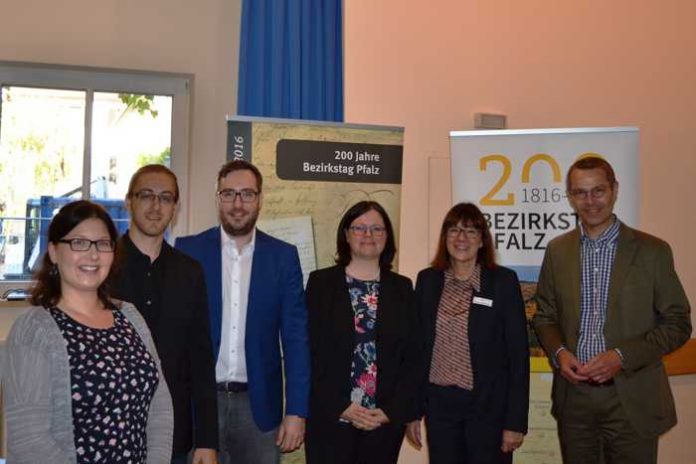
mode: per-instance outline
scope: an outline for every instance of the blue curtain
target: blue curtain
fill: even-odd
[[[242,115],[336,121],[343,121],[342,0],[243,0],[242,9],[238,96],[238,113]]]

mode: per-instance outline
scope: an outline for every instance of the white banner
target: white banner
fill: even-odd
[[[450,132],[453,203],[472,202],[480,207],[489,220],[500,263],[515,268],[522,280],[536,281],[546,245],[550,239],[575,227],[577,218],[566,198],[565,175],[571,164],[581,156],[598,155],[608,160],[615,169],[620,189],[615,211],[623,222],[635,226],[638,222],[639,189],[638,156],[639,134],[638,128],[589,128],[585,129],[558,129]]]

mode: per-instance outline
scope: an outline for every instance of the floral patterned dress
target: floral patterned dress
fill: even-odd
[[[147,457],[147,443],[146,430],[149,407],[159,381],[157,365],[135,329],[120,311],[113,311],[114,323],[111,328],[97,329],[86,326],[76,321],[55,306],[50,312],[61,331],[66,344],[70,365],[73,423],[78,464],[106,463],[111,464],[145,464]]]
[[[351,366],[351,401],[367,408],[373,409],[377,407],[376,398],[377,372],[378,374],[376,343],[376,322],[380,284],[378,280],[362,281],[346,275],[346,280],[354,313],[355,344],[353,354],[353,360]]]

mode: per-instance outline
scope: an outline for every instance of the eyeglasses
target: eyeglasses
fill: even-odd
[[[447,229],[447,236],[450,238],[457,238],[463,233],[466,238],[473,239],[479,237],[481,233],[479,229],[472,227],[467,227],[463,228],[456,226],[452,226]]]
[[[600,199],[604,197],[611,189],[611,187],[607,185],[603,185],[597,186],[589,190],[579,189],[574,189],[567,192],[576,200],[584,200],[588,198],[588,195],[595,199]]]
[[[224,189],[216,192],[218,197],[219,197],[221,202],[228,203],[233,203],[238,196],[243,203],[251,203],[255,201],[259,194],[257,191],[250,189],[234,190],[236,189]]]
[[[145,189],[134,193],[134,197],[140,201],[150,204],[154,203],[156,198],[162,204],[169,205],[173,205],[176,201],[176,195],[173,193],[168,191],[162,192],[158,194],[149,189]]]
[[[354,226],[350,226],[349,229],[352,233],[356,235],[360,235],[364,236],[367,235],[368,231],[375,237],[381,237],[385,235],[386,231],[386,227],[377,225],[373,225],[369,226],[365,225],[358,225]]]
[[[82,252],[88,251],[93,244],[97,251],[103,253],[112,253],[115,249],[115,242],[111,240],[91,240],[83,238],[75,238],[71,239],[62,239],[57,241],[61,243],[69,244],[71,251]]]

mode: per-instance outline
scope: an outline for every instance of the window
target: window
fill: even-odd
[[[140,166],[151,163],[160,163],[170,166],[179,178],[182,205],[186,201],[189,91],[191,76],[170,74],[0,62],[0,287],[16,287],[17,281],[27,282],[46,248],[46,231],[51,218],[63,204],[82,197],[100,203],[110,212],[121,233],[127,228],[128,218],[123,202],[131,175]],[[186,218],[180,215],[174,233],[186,231]]]

